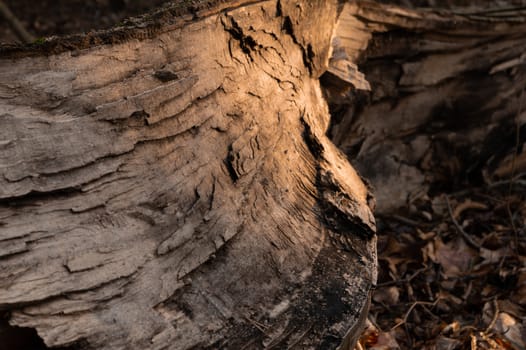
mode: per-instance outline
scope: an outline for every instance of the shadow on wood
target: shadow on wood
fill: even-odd
[[[86,349],[148,349],[336,347],[345,341],[350,347],[360,332],[367,310],[369,291],[376,279],[375,230],[368,191],[343,154],[325,136],[330,116],[317,78],[327,69],[334,24],[338,14],[336,1],[256,2],[215,3],[187,12],[176,4],[111,31],[54,39],[36,46],[3,48],[0,64],[1,175],[0,180],[0,308],[10,312],[10,325],[35,329],[48,347],[76,345]]]

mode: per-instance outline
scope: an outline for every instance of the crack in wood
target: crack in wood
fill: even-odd
[[[7,235],[23,234],[36,225],[56,236],[29,245],[23,260],[3,259],[10,286],[0,286],[0,308],[13,310],[12,323],[34,327],[51,347],[86,340],[86,348],[116,348],[131,345],[145,349],[209,347],[233,348],[253,341],[257,347],[279,328],[287,329],[282,344],[312,347],[326,338],[324,331],[334,324],[352,325],[365,299],[361,290],[370,285],[369,276],[359,279],[373,263],[353,264],[354,255],[339,251],[317,211],[316,165],[327,167],[343,165],[343,158],[327,160],[333,150],[321,136],[327,123],[327,110],[314,74],[323,69],[326,45],[336,14],[336,1],[305,2],[297,19],[285,2],[265,1],[223,11],[203,21],[199,11],[167,28],[151,40],[147,30],[141,40],[87,50],[54,62],[56,56],[32,58],[60,73],[81,66],[64,105],[42,117],[58,138],[76,131],[68,126],[78,125],[78,133],[63,143],[68,145],[56,159],[67,169],[69,158],[90,156],[96,161],[104,155],[115,154],[115,170],[81,182],[80,191],[57,198],[43,198],[39,206],[1,209],[27,214],[27,223],[19,216],[5,216]],[[367,206],[357,182],[350,195],[360,197],[356,205]],[[352,301],[342,294],[358,285],[360,292]],[[327,344],[336,344],[344,335],[333,331]],[[36,84],[49,81],[45,74],[32,76]],[[347,191],[340,177],[334,176],[339,191]],[[345,200],[335,195],[334,201],[347,208]],[[313,38],[309,33],[318,25],[322,27]],[[343,268],[357,279],[343,277]],[[25,262],[31,262],[32,269],[23,270]],[[57,82],[70,76],[56,74]],[[276,11],[290,12],[285,15],[275,16]],[[81,148],[92,139],[95,145]],[[30,120],[20,119],[21,128]],[[365,255],[369,248],[356,249]],[[263,13],[265,20],[253,21]],[[74,173],[63,175],[78,180]],[[324,311],[315,312],[321,302]],[[277,309],[280,300],[289,300]],[[52,85],[52,91],[63,91]]]

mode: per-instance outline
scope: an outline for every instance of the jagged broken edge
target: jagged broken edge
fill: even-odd
[[[227,10],[253,3],[262,2],[251,0],[179,0],[164,4],[142,15],[128,18],[108,29],[94,30],[87,33],[81,33],[62,36],[53,36],[41,39],[31,44],[18,44],[0,45],[0,59],[12,59],[29,57],[54,55],[70,51],[74,52],[98,46],[119,44],[132,40],[144,40],[152,38],[161,33],[185,26],[189,23],[218,13]]]

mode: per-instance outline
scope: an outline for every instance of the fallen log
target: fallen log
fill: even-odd
[[[526,8],[509,1],[509,5],[471,1],[478,6],[447,9],[412,9],[380,4],[368,1],[347,2],[340,18],[337,33],[340,48],[357,69],[356,88],[342,95],[334,93],[331,101],[333,120],[330,133],[332,139],[348,156],[359,172],[372,183],[378,205],[377,212],[390,213],[402,207],[411,207],[415,201],[426,200],[434,193],[444,190],[460,190],[467,184],[481,185],[512,177],[525,172],[523,146],[526,141],[526,113],[523,94],[526,83],[526,39]],[[363,86],[362,75],[370,85],[370,89]]]
[[[233,1],[201,3],[192,7],[176,3],[109,31],[52,39],[27,47],[3,47],[0,54],[0,263],[0,309],[9,324],[1,324],[2,335],[14,334],[15,327],[35,329],[47,347],[72,347],[85,349],[308,348],[350,348],[360,333],[367,311],[369,292],[376,279],[375,226],[369,203],[369,192],[343,154],[325,136],[330,117],[318,78],[327,68],[338,5],[336,1]]]
[[[326,135],[345,152],[349,159],[375,186],[381,212],[405,205],[449,175],[498,177],[508,168],[496,161],[494,147],[511,130],[520,135],[510,148],[519,151],[525,114],[517,107],[524,84],[524,23],[522,10],[473,13],[413,10],[369,2],[299,1],[200,1],[191,6],[176,3],[107,31],[49,39],[33,46],[0,48],[0,169],[0,309],[6,322],[0,323],[0,337],[30,333],[21,330],[35,329],[47,346],[89,349],[304,348],[352,348],[365,321],[370,290],[377,278],[372,195],[347,160]]]

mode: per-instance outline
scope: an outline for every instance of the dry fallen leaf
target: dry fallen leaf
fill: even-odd
[[[513,252],[510,246],[507,246],[496,250],[492,250],[484,248],[480,248],[480,257],[484,258],[483,264],[489,264],[501,262],[502,258],[509,256],[513,254]]]
[[[492,329],[492,330],[499,334],[508,341],[516,348],[522,350],[526,349],[526,345],[524,336],[526,333],[526,329],[520,322],[510,315],[504,312],[500,312],[497,319]]]
[[[463,239],[459,238],[453,240],[445,244],[439,237],[432,242],[428,243],[424,248],[424,252],[433,262],[441,265],[443,273],[446,278],[451,278],[460,276],[468,272],[470,268],[473,264],[474,260],[477,255],[475,251],[466,244]]]
[[[431,201],[431,207],[435,215],[443,216],[447,213],[448,209],[446,199],[444,195],[434,197]]]
[[[436,350],[452,350],[459,349],[462,344],[459,340],[448,338],[444,336],[439,336],[436,341]]]
[[[455,321],[449,324],[444,327],[443,328],[441,332],[445,335],[457,333],[460,329],[460,323],[457,321]]]
[[[506,158],[502,160],[498,167],[494,172],[493,177],[505,178],[509,178],[513,174],[524,172],[526,169],[526,151],[518,155],[511,155]]]
[[[519,274],[518,279],[515,291],[513,293],[511,298],[516,304],[521,305],[526,305],[526,268],[524,268],[520,270],[518,276]]]
[[[379,332],[376,344],[375,344],[367,349],[371,350],[396,350],[400,349],[400,347],[394,336],[394,331],[390,331],[392,332]]]
[[[400,347],[395,338],[395,331],[385,332],[381,331],[368,319],[366,322],[366,328],[359,340],[358,346],[355,350],[359,348],[371,350],[399,350]]]
[[[389,257],[384,257],[380,258],[380,259],[387,262],[387,264],[388,268],[391,273],[392,276],[399,276],[399,272],[397,266],[402,263],[406,261],[408,259],[403,258]]]
[[[419,238],[424,241],[428,241],[432,239],[436,236],[436,233],[434,231],[426,232],[423,231],[417,228],[416,231],[417,233]]]
[[[519,321],[507,312],[502,312],[500,305],[502,304],[497,301],[492,302],[486,302],[483,308],[483,321],[487,326],[486,335],[497,334],[499,337],[490,337],[496,341],[500,337],[506,341],[513,345],[517,349],[523,350],[526,349],[526,344],[524,338],[526,330],[520,321]]]
[[[456,207],[453,212],[453,217],[457,220],[459,219],[463,212],[470,209],[483,210],[487,210],[488,208],[486,204],[474,201],[470,200],[472,199],[468,199],[463,202],[456,206]]]
[[[387,329],[397,325],[393,333],[378,334],[379,342],[363,348],[389,349],[394,347],[384,344],[391,338],[403,349],[444,350],[464,349],[481,350],[526,350],[523,343],[526,336],[526,247],[524,232],[526,221],[526,186],[513,186],[513,192],[509,193],[509,186],[498,186],[492,191],[472,191],[470,195],[450,195],[451,213],[444,195],[427,201],[414,202],[414,208],[405,221],[394,220],[387,223],[383,232],[379,232],[386,243],[378,253],[383,269],[378,283],[383,286],[372,300],[371,313],[380,327]],[[432,212],[434,222],[428,222],[422,218],[422,211]],[[509,213],[510,208],[514,221],[512,225]],[[419,305],[414,307],[407,313],[410,305]]]
[[[390,286],[392,287],[386,287],[380,288],[376,290],[375,291],[373,295],[373,300],[378,303],[381,303],[387,305],[394,305],[398,304],[399,300],[399,297],[400,293],[398,288],[394,286]]]

